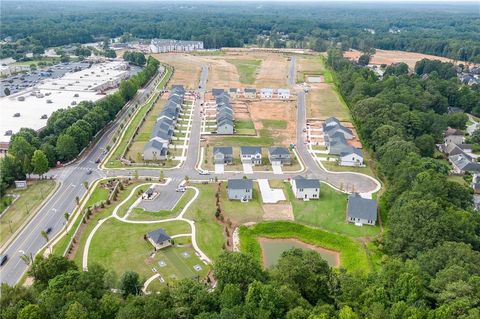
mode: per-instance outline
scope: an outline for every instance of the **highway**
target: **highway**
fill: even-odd
[[[151,81],[133,100],[126,105],[115,121],[106,130],[96,143],[87,150],[81,159],[74,163],[62,168],[51,170],[47,175],[55,175],[57,180],[61,183],[58,189],[19,234],[1,251],[2,255],[6,253],[9,257],[8,261],[0,270],[0,281],[13,285],[19,281],[27,269],[27,265],[20,258],[23,252],[35,254],[45,246],[46,242],[41,235],[42,230],[52,226],[51,239],[62,230],[65,223],[64,212],[72,213],[76,206],[76,197],[82,198],[86,192],[83,182],[87,181],[90,185],[96,180],[106,177],[129,176],[135,168],[127,169],[110,169],[102,170],[94,161],[105,156],[105,147],[111,144],[115,130],[135,104],[145,101],[154,89],[161,76],[161,72]],[[305,141],[306,137],[303,129],[306,125],[306,115],[305,94],[303,89],[297,89],[297,122],[296,135],[297,141],[296,148],[301,160],[305,166],[305,171],[301,174],[310,178],[318,178],[339,188],[345,185],[354,185],[356,192],[370,192],[378,189],[378,184],[371,178],[364,175],[352,173],[335,173],[325,171],[317,164],[308,151]],[[176,188],[186,175],[192,180],[208,180],[215,175],[200,175],[196,168],[199,158],[200,145],[201,107],[206,89],[206,84],[208,77],[208,69],[207,65],[202,65],[197,93],[199,97],[194,104],[194,111],[190,137],[186,158],[181,168],[164,171],[166,177],[172,178],[172,182],[165,187]],[[251,178],[278,179],[285,179],[293,176],[287,173],[276,175],[270,172],[256,173]],[[288,82],[292,89],[295,85],[295,68],[296,58],[292,57],[289,65]],[[158,179],[159,169],[136,169],[140,176],[150,176]],[[246,174],[240,173],[227,173],[216,176],[221,180],[232,178],[241,178]],[[87,174],[90,169],[92,174]]]

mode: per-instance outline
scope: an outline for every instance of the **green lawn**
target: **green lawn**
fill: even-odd
[[[27,189],[21,190],[13,189],[7,192],[10,194],[16,194],[20,196],[10,207],[3,212],[0,218],[0,245],[3,245],[20,226],[30,217],[43,201],[44,199],[49,197],[49,195],[53,190],[55,186],[55,182],[51,180],[41,180],[43,181],[29,182]]]
[[[288,122],[285,120],[279,120],[265,119],[267,120],[262,120],[262,121],[264,128],[281,129],[286,129],[288,125]]]
[[[240,119],[235,121],[235,125],[236,133],[239,134],[247,134],[254,135],[257,133],[256,132],[253,121],[249,119],[244,119],[240,120]]]
[[[191,231],[188,223],[181,221],[153,224],[131,224],[119,221],[113,218],[106,221],[98,230],[92,239],[90,247],[88,260],[89,264],[97,263],[105,267],[110,270],[114,270],[119,275],[128,270],[134,271],[140,274],[142,278],[147,278],[154,274],[150,268],[154,267],[158,268],[158,265],[150,264],[148,258],[153,250],[152,245],[143,238],[145,234],[158,228],[162,228],[171,236],[176,234],[187,233]],[[82,255],[84,251],[78,253]],[[167,277],[170,274],[166,273]]]
[[[267,129],[262,129],[258,131],[259,136],[220,136],[216,137],[212,136],[209,140],[209,144],[217,146],[269,146],[273,145],[277,140],[273,137],[272,138],[271,132]]]
[[[197,233],[196,239],[201,250],[210,258],[214,261],[223,251],[223,246],[225,242],[223,231],[223,227],[218,223],[215,217],[215,198],[216,184],[210,184],[206,185],[200,184],[193,184],[192,186],[198,188],[200,192],[199,196],[192,204],[189,208],[185,216],[185,217],[194,221],[197,229],[196,235]]]
[[[162,210],[157,212],[152,212],[146,211],[141,208],[134,208],[127,219],[132,220],[157,220],[174,217],[178,215],[193,197],[195,192],[191,189],[187,189],[187,190],[182,196],[174,208],[170,211],[166,210]]]
[[[340,252],[340,266],[350,271],[354,271],[369,272],[372,268],[366,252],[361,243],[346,236],[331,233],[292,222],[278,221],[276,222],[263,222],[249,228],[241,225],[240,232],[240,248],[242,252],[249,253],[261,262],[262,260],[262,254],[260,245],[256,237],[279,238],[295,238],[309,244]]]
[[[223,181],[221,189],[221,206],[227,218],[231,220],[234,224],[238,225],[249,222],[258,222],[262,221],[263,214],[263,210],[261,202],[261,195],[257,184],[254,182],[253,189],[253,198],[250,202],[242,203],[241,201],[233,200],[228,200],[227,189],[227,183]]]
[[[362,173],[372,177],[376,177],[372,170],[368,165],[364,167],[359,167],[341,166],[336,164],[335,162],[323,161],[322,163],[327,170],[335,172],[353,172]]]
[[[295,218],[295,221],[311,226],[318,227],[330,232],[333,232],[348,236],[357,237],[376,236],[380,231],[380,226],[364,226],[360,227],[346,222],[346,217],[347,195],[336,190],[322,183],[320,190],[320,198],[317,200],[304,201],[295,198],[293,193],[289,184],[285,184],[284,188],[292,205]]]
[[[240,83],[245,84],[254,84],[257,71],[263,60],[256,60],[234,59],[229,59],[228,62],[232,64],[237,68],[237,72],[239,73]]]

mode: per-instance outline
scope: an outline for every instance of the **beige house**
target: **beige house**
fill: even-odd
[[[172,238],[167,234],[166,233],[164,229],[160,228],[156,230],[148,233],[146,237],[147,237],[148,241],[154,246],[155,250],[159,250],[161,249],[172,245]]]

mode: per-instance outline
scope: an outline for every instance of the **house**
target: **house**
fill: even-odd
[[[231,147],[215,147],[214,146],[213,151],[214,164],[232,164],[233,162],[233,148]]]
[[[158,141],[158,140],[153,139],[146,144],[143,151],[143,159],[146,160],[165,160],[167,155],[168,150],[168,146],[167,146],[163,143]]]
[[[247,98],[255,99],[257,97],[257,93],[256,88],[245,88],[244,91],[244,97]]]
[[[279,99],[283,99],[286,100],[290,99],[290,90],[288,89],[278,89],[277,92],[277,96]]]
[[[453,168],[453,172],[457,174],[463,174],[466,172],[475,173],[480,172],[480,163],[474,161],[465,154],[460,154],[456,155],[453,155],[448,158],[451,163]]]
[[[371,225],[375,225],[377,220],[378,206],[376,201],[371,199],[362,198],[359,194],[353,193],[348,196],[347,211],[347,222],[356,224],[357,225],[365,225],[363,224]]]
[[[212,88],[212,95],[215,97],[222,95],[224,93],[225,93],[224,89],[216,88]]]
[[[161,249],[172,245],[172,238],[166,233],[164,229],[160,228],[156,230],[151,232],[149,232],[146,236],[146,237],[150,243],[154,246],[155,250],[159,250]]]
[[[274,90],[270,88],[262,88],[260,91],[260,97],[263,99],[269,99],[273,98],[273,96]]]
[[[297,176],[291,180],[292,190],[296,198],[306,200],[314,199],[318,199],[320,195],[320,181],[317,179],[307,179],[301,176]]]
[[[463,144],[464,142],[464,133],[461,131],[457,129],[451,128],[450,127],[445,131],[444,138],[444,142],[445,144],[449,143],[458,144]]]
[[[228,198],[231,200],[240,200],[244,201],[251,200],[253,196],[253,184],[252,180],[248,179],[228,179]]]
[[[227,135],[231,135],[234,134],[234,124],[232,120],[227,118],[223,118],[218,121],[217,122],[217,134]]]
[[[323,129],[324,136],[332,136],[337,133],[341,133],[345,138],[346,139],[350,140],[354,138],[354,135],[352,130],[342,125],[336,118],[332,117],[327,119],[326,119],[324,123],[322,125],[322,131]]]
[[[261,165],[262,161],[262,154],[261,147],[242,146],[240,150],[240,155],[242,163],[246,163],[256,165]]]
[[[472,190],[473,188],[475,194],[480,194],[480,175],[479,173],[475,173],[472,178],[472,184],[471,182]]]
[[[268,153],[269,159],[272,165],[291,165],[291,155],[287,147],[270,147],[268,151]]]
[[[448,143],[446,144],[440,144],[439,147],[440,151],[441,151],[449,156],[463,154],[466,156],[471,159],[471,156],[466,153],[472,153],[472,145],[470,144],[460,144]]]
[[[345,150],[343,151],[339,154],[339,160],[338,164],[342,166],[362,166],[364,163],[363,155],[361,150],[350,146]]]
[[[229,90],[229,94],[230,98],[236,98],[238,97],[240,93],[240,89],[236,88],[230,88]]]

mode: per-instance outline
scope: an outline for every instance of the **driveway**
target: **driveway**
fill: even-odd
[[[284,195],[283,189],[274,189],[270,188],[269,183],[267,179],[258,179],[258,182],[262,198],[263,203],[268,204],[272,204],[277,203],[277,202],[286,200],[285,193]]]
[[[272,164],[272,169],[274,174],[280,175],[283,174],[282,166],[279,164]]]
[[[215,174],[223,174],[224,172],[224,170],[225,164],[215,164]]]
[[[244,173],[247,174],[253,174],[253,169],[252,164],[248,163],[242,163]]]

